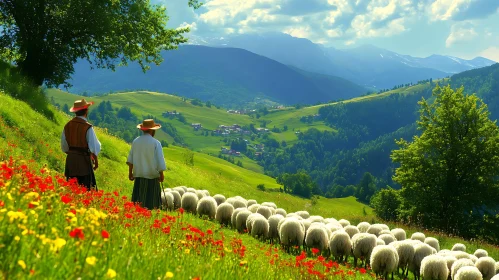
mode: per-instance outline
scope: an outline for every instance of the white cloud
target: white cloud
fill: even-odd
[[[499,47],[490,47],[480,52],[480,54],[479,55],[497,62],[499,62]]]
[[[468,5],[472,0],[438,0],[431,4],[430,9],[431,12],[430,19],[435,20],[446,20],[451,19],[454,15],[458,13]]]
[[[455,44],[461,42],[470,41],[474,39],[474,38],[478,36],[478,34],[475,30],[473,24],[470,22],[466,22],[462,23],[457,23],[451,26],[451,32],[446,40],[446,47],[450,47]]]

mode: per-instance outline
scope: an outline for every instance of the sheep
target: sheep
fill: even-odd
[[[374,225],[370,225],[366,232],[370,234],[375,234],[373,235],[379,236],[379,233],[384,229],[378,224],[372,224]]]
[[[269,231],[269,224],[267,219],[261,215],[260,216],[256,216],[253,220],[251,226],[251,233],[250,231],[252,237],[263,239],[267,238]]]
[[[329,224],[325,224],[326,229],[332,233],[334,233],[336,231],[341,230],[345,230],[340,226],[342,225],[338,225],[331,223],[327,223]]]
[[[377,224],[384,230],[389,230],[389,227],[385,224]]]
[[[271,208],[267,207],[269,206],[264,206],[263,204],[259,207],[258,208],[256,213],[258,213],[265,217],[267,220],[272,214]]]
[[[460,243],[455,243],[451,250],[452,251],[461,251],[466,252],[466,246],[464,244]]]
[[[264,202],[260,205],[272,208],[277,209],[277,207],[275,203],[271,202]]]
[[[446,261],[449,272],[449,276],[450,278],[450,274],[452,266],[457,260],[458,259],[453,256],[447,255],[442,257],[446,260],[444,261]]]
[[[342,219],[338,221],[342,226],[343,228],[351,224],[350,223],[348,220]]]
[[[210,196],[210,194],[208,190],[201,190],[201,193],[202,191],[205,195],[206,196]]]
[[[287,213],[286,210],[285,210],[281,208],[277,208],[276,211],[275,215],[276,214],[279,214],[283,216],[284,217],[286,217]]]
[[[496,262],[496,274],[499,274],[499,262]]]
[[[424,242],[426,237],[424,233],[418,232],[416,232],[412,234],[411,237],[412,240],[418,240],[422,242]]]
[[[357,227],[361,233],[366,233],[370,226],[371,225],[367,222],[360,222],[357,226]]]
[[[173,190],[170,188],[164,188],[164,191],[166,192],[170,192]]]
[[[412,261],[414,257],[415,252],[415,248],[414,247],[410,242],[406,241],[396,241],[389,244],[394,247],[396,249],[399,256],[399,264],[398,268],[403,270],[402,271],[402,275],[404,275],[407,277],[409,265]]]
[[[427,256],[422,260],[420,270],[420,274],[423,279],[440,280],[447,280],[449,274],[449,270],[447,265],[447,261],[443,257],[436,255]]]
[[[252,213],[256,213],[258,209],[261,205],[259,204],[253,204],[247,207],[249,211],[250,210]]]
[[[429,245],[434,248],[438,253],[439,249],[440,251],[439,242],[436,238],[431,237],[427,237],[424,239],[424,243],[428,244]]]
[[[499,280],[499,272],[498,274],[494,276],[491,280]]]
[[[220,205],[226,201],[226,200],[225,196],[224,196],[220,194],[217,194],[212,197],[216,200],[218,206],[219,205]]]
[[[386,245],[387,245],[384,240],[377,238],[376,243],[377,246]]]
[[[474,268],[474,265],[472,261],[469,259],[465,258],[463,259],[459,259],[453,263],[453,264],[451,267],[451,278],[454,279],[459,269],[466,266],[473,266]]]
[[[308,220],[312,223],[316,222],[323,223],[324,223],[324,218],[320,216],[312,215],[314,216],[310,216],[307,220]]]
[[[382,275],[384,276],[384,279],[387,279],[388,274],[392,273],[396,270],[398,266],[399,258],[398,254],[396,250],[393,246],[385,245],[375,246],[371,253],[370,261],[371,269],[375,272],[377,276]],[[393,280],[393,273],[392,278]]]
[[[209,196],[205,196],[198,201],[197,207],[197,211],[198,215],[202,216],[206,215],[207,216],[211,219],[215,218],[217,208],[217,204],[214,198]]]
[[[354,266],[357,266],[357,259],[359,258],[365,261],[365,269],[366,267],[371,255],[373,249],[377,243],[377,239],[376,235],[368,233],[357,233],[352,238],[352,250],[354,257]]]
[[[253,214],[252,212],[246,209],[241,209],[243,210],[239,211],[236,217],[236,228],[239,232],[243,232],[246,228],[246,222],[248,218],[251,214]],[[236,210],[239,209],[238,207]]]
[[[206,197],[206,195],[203,191],[199,190],[198,191],[197,189],[196,194],[198,197],[198,199],[203,199],[201,198]]]
[[[329,241],[329,246],[331,253],[339,262],[343,262],[343,258],[346,261],[352,249],[352,243],[349,234],[345,231],[335,231],[334,234],[333,232]]]
[[[383,229],[379,234],[379,235],[388,234],[393,236],[393,235],[390,230]]]
[[[304,240],[305,232],[303,226],[300,221],[294,218],[282,219],[283,223],[279,226],[279,235],[282,245],[287,249],[288,253],[291,246],[302,246]]]
[[[247,205],[248,207],[254,204],[257,204],[257,201],[253,199],[251,199],[247,201]]]
[[[484,280],[490,280],[496,273],[496,266],[495,268],[496,263],[494,259],[490,257],[481,257],[483,258],[479,258],[476,262],[474,266],[478,268],[482,275]]]
[[[302,220],[301,221],[301,222],[305,229],[305,233],[306,232],[312,223],[308,220],[306,219]]]
[[[191,213],[195,213],[197,211],[198,197],[196,194],[188,192],[185,192],[181,199],[181,207],[186,211]]]
[[[382,240],[384,241],[386,245],[388,245],[393,242],[398,240],[390,234],[382,234],[377,238]]]
[[[433,254],[433,248],[427,244],[423,243],[418,243],[414,245],[414,247],[415,251],[413,260],[412,261],[409,265],[409,269],[413,272],[415,279],[419,279],[420,277],[420,273],[421,263],[422,261],[425,257]]]
[[[391,232],[398,241],[405,240],[406,238],[406,234],[405,230],[404,230],[400,228],[394,228],[396,229],[392,229]]]
[[[257,213],[251,213],[253,214],[249,215],[246,221],[246,227],[248,231],[248,233],[251,233],[252,226],[253,220],[257,217],[262,216],[261,214]]]
[[[482,280],[483,278],[480,272],[476,267],[472,266],[466,266],[459,269],[456,274],[454,280]]]
[[[310,226],[306,232],[305,239],[305,244],[310,248],[314,248],[318,249],[322,252],[323,252],[328,248],[329,244],[328,240],[329,240],[328,236],[329,236],[327,231],[323,224],[322,224],[315,223]]]
[[[241,199],[236,199],[233,204],[234,208],[238,208],[245,207],[246,209],[247,205],[247,204],[245,200]]]
[[[174,210],[174,197],[172,193],[170,192],[162,192],[161,195],[161,200],[162,204],[166,204],[166,206],[167,210],[171,211]]]
[[[325,218],[324,221],[324,223],[329,224],[327,223],[332,223],[339,224],[337,220],[333,218]]]
[[[196,193],[196,189],[192,188],[187,188],[187,191],[186,192]]]
[[[185,186],[177,186],[183,189],[185,194],[186,191],[187,193],[187,187]]]
[[[478,260],[478,258],[476,256],[469,254],[469,258],[474,262],[472,263],[476,263]]]
[[[181,195],[179,196],[183,196],[185,192],[185,190],[181,187],[175,187],[172,189],[176,191]]]
[[[233,212],[231,218],[231,223],[233,228],[236,228],[236,220],[238,213],[244,210],[248,210],[245,208],[235,208]],[[226,203],[228,203],[227,201]]]
[[[474,253],[474,257],[475,256],[478,258],[484,257],[488,257],[488,252],[485,250],[481,249],[477,249]]]
[[[304,219],[306,219],[310,217],[310,214],[306,211],[297,211],[296,214]]]
[[[269,228],[268,237],[272,243],[279,238],[278,227],[279,221],[283,220],[284,218],[284,216],[279,214],[274,214],[276,215],[273,215],[268,218]]]
[[[225,202],[218,205],[215,218],[219,223],[227,226],[231,221],[231,218],[234,211],[234,206],[229,203],[225,203]]]
[[[181,197],[178,191],[174,190],[173,189],[170,193],[173,195],[174,199],[174,209],[179,209],[181,206]]]
[[[350,238],[354,235],[361,232],[359,230],[356,226],[350,225],[349,225],[344,228],[346,234],[347,232],[350,237]]]

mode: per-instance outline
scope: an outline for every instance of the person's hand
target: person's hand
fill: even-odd
[[[159,182],[163,182],[164,180],[164,174],[162,173],[160,173]]]
[[[130,172],[128,176],[130,181],[134,181],[135,177],[134,179],[133,173]]]
[[[98,159],[96,155],[92,154],[91,155],[91,159],[94,165],[93,168],[93,170],[96,170],[98,167]]]

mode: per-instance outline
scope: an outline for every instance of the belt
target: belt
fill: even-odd
[[[76,152],[86,156],[90,156],[90,152],[88,148],[73,147],[69,147],[69,151],[74,152]]]

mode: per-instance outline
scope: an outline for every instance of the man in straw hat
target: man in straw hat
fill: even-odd
[[[166,170],[166,165],[161,144],[159,141],[154,138],[156,130],[162,127],[160,124],[155,123],[153,119],[147,119],[136,127],[143,131],[143,135],[139,136],[132,142],[132,146],[128,156],[127,163],[129,166],[129,180],[134,181],[134,186],[132,194],[132,202],[140,202],[141,206],[150,209],[161,208],[161,191],[160,182],[163,182],[164,178],[163,172]]]
[[[98,167],[98,155],[101,149],[101,144],[98,140],[91,124],[87,122],[88,108],[94,103],[83,100],[76,100],[72,108],[70,108],[70,112],[74,112],[76,116],[66,124],[61,136],[61,150],[67,154],[66,160],[65,171],[66,178],[76,178],[79,184],[84,185],[88,190],[97,189],[94,172]]]

